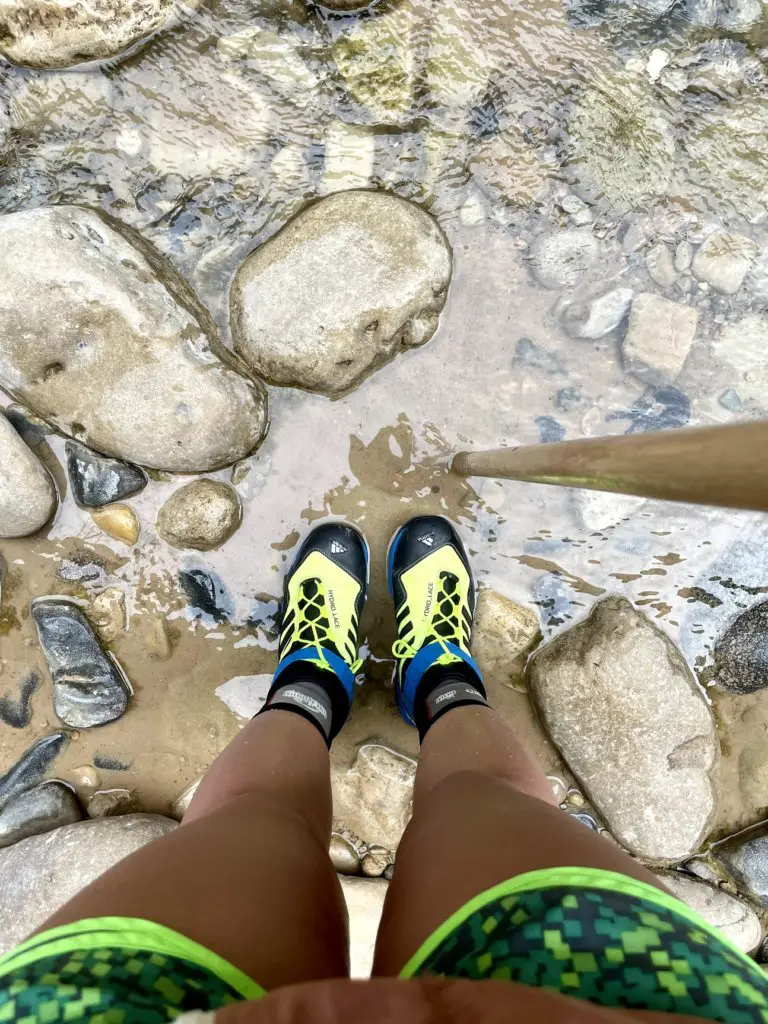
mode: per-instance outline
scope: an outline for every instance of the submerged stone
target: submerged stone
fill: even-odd
[[[1,412],[0,414],[0,538],[11,538],[28,536],[40,530],[52,516],[57,504],[56,493],[51,476]]]
[[[739,394],[742,398],[755,401],[768,409],[768,315],[762,312],[748,314],[736,321],[725,324],[719,334],[712,342],[712,350],[716,358],[734,372]]]
[[[345,191],[309,206],[248,257],[235,276],[230,298],[233,336],[238,353],[260,374],[276,385],[298,387],[336,397],[347,393],[405,348],[422,345],[434,335],[451,279],[451,251],[437,223],[422,208],[394,196],[368,191]]]
[[[43,598],[32,601],[31,610],[53,682],[55,712],[62,721],[74,728],[87,728],[105,724],[120,717],[127,708],[131,691],[130,685],[116,660],[104,651],[87,619],[77,606],[65,599]]]
[[[30,788],[42,780],[58,756],[67,747],[68,737],[64,732],[57,732],[42,738],[32,745],[0,779],[0,806],[4,805],[14,794]]]
[[[6,285],[0,297],[0,385],[69,435],[106,454],[155,469],[196,472],[218,468],[242,458],[260,444],[266,429],[266,395],[260,384],[237,373],[218,346],[215,327],[190,288],[143,239],[92,210],[73,206],[56,206],[0,216],[0,273]]]
[[[751,693],[768,686],[768,600],[754,605],[739,615],[716,640],[713,651],[714,665],[713,682],[727,691],[740,694]]]
[[[211,550],[224,544],[240,526],[242,519],[242,508],[237,492],[228,485],[217,481],[202,479],[186,484],[174,492],[161,508],[157,518],[157,531],[160,537],[173,547],[184,549]]]
[[[562,317],[565,329],[571,337],[585,339],[599,339],[616,329],[622,322],[629,308],[633,294],[631,288],[619,287],[590,300],[573,302],[567,306]]]
[[[715,812],[714,776],[719,751],[713,717],[686,662],[667,636],[624,598],[611,596],[596,603],[587,619],[563,632],[533,655],[528,667],[531,691],[546,728],[611,833],[636,856],[651,863],[672,864],[695,852],[707,833]]]
[[[631,409],[611,411],[606,417],[606,421],[627,420],[631,423],[625,432],[626,434],[682,427],[689,422],[691,414],[691,402],[687,395],[675,387],[669,386],[657,389],[649,388]]]
[[[664,194],[671,179],[675,156],[674,135],[662,109],[642,82],[626,74],[616,74],[583,91],[574,101],[567,121],[568,145],[566,169],[588,199],[620,210],[641,208],[657,196]]]
[[[28,837],[49,832],[56,828],[82,820],[83,812],[72,789],[63,783],[55,780],[45,782],[12,796],[0,811],[0,848],[9,846]]]
[[[64,0],[14,0],[0,5],[0,52],[13,63],[34,68],[58,68],[116,56],[129,47],[178,20],[181,9],[176,0],[102,0],[98,3],[69,3]],[[186,0],[191,7],[197,6],[198,0]]]
[[[511,128],[480,143],[473,152],[470,167],[474,179],[486,195],[492,200],[505,203],[513,207],[522,207],[530,205],[545,193],[548,180],[546,169],[537,153],[525,139],[520,130]]]
[[[640,378],[652,384],[663,385],[675,381],[682,370],[693,343],[698,323],[698,312],[693,307],[666,299],[654,293],[644,292],[634,297],[630,310],[628,327],[623,346],[623,355],[626,368]]]
[[[0,720],[11,727],[21,729],[29,726],[32,718],[32,698],[39,688],[42,680],[36,671],[30,671],[21,681],[19,685],[19,697],[15,699],[7,694],[0,699]],[[3,578],[0,573],[0,584]]]
[[[539,439],[540,443],[551,443],[564,440],[566,433],[566,428],[558,421],[553,417],[549,415],[536,416],[534,421],[539,431]]]
[[[536,279],[545,287],[558,290],[573,288],[596,264],[600,254],[599,242],[589,229],[570,229],[565,231],[540,235],[535,241],[531,250],[531,265]]]
[[[220,623],[228,619],[232,611],[232,601],[224,584],[218,576],[202,568],[179,569],[178,577],[181,588],[195,614],[210,616],[215,622]]]
[[[716,231],[704,241],[694,256],[691,269],[695,277],[723,294],[732,295],[739,290],[758,253],[758,245],[747,236],[727,231]]]
[[[412,796],[416,767],[415,760],[378,743],[366,743],[359,747],[353,765],[345,772],[333,772],[334,814],[368,843],[378,844],[389,850],[396,850],[411,815]]]
[[[139,468],[115,459],[106,458],[73,441],[68,441],[65,446],[68,475],[74,498],[79,505],[87,507],[99,507],[113,503],[143,490],[148,481],[147,475]]]
[[[527,658],[541,638],[539,618],[536,612],[487,587],[482,587],[478,596],[472,645],[472,651],[487,681],[513,686],[522,682]]]
[[[549,374],[565,374],[565,370],[559,357],[552,352],[534,343],[531,339],[523,337],[519,339],[516,345],[514,359],[514,364],[541,370]]]

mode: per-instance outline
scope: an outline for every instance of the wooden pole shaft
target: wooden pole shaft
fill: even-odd
[[[480,452],[460,452],[454,457],[452,468],[458,475],[500,477],[525,481],[623,493],[674,501],[768,511],[768,420],[722,426],[689,428],[506,448]]]

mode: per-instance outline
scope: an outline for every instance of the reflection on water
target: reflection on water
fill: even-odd
[[[56,72],[0,66],[0,97],[12,125],[0,172],[1,212],[69,202],[99,207],[140,232],[193,284],[228,342],[227,295],[233,274],[248,252],[279,229],[307,201],[347,187],[375,187],[421,203],[436,216],[455,250],[454,280],[436,338],[423,350],[407,353],[337,403],[295,391],[272,390],[272,431],[258,454],[215,477],[234,483],[245,504],[244,527],[221,551],[194,556],[166,548],[153,532],[156,510],[177,484],[161,478],[130,502],[142,521],[142,540],[134,550],[109,540],[68,497],[48,537],[1,545],[9,570],[0,622],[5,658],[2,682],[19,722],[2,733],[3,764],[53,726],[49,689],[24,682],[43,669],[26,609],[31,596],[66,592],[84,603],[108,583],[125,590],[129,630],[114,646],[136,686],[135,708],[125,720],[69,747],[67,770],[100,756],[127,764],[149,806],[164,807],[205,765],[238,726],[213,691],[232,676],[269,671],[274,655],[274,597],[302,530],[325,516],[345,516],[366,530],[374,551],[373,599],[364,623],[373,687],[356,711],[348,744],[373,732],[410,751],[413,741],[390,713],[390,619],[380,562],[390,535],[409,514],[438,510],[461,525],[482,582],[539,608],[545,636],[583,615],[601,593],[625,593],[665,628],[700,669],[721,627],[766,590],[766,527],[760,516],[487,480],[461,481],[447,471],[448,456],[456,449],[638,431],[760,415],[768,399],[768,329],[762,320],[768,295],[768,120],[765,24],[746,1],[705,16],[696,0],[606,3],[602,0],[401,0],[356,16],[336,16],[296,0],[213,0],[123,59]],[[674,381],[626,372],[621,353],[627,316],[606,332],[592,326],[591,305],[608,288],[657,294],[695,309],[699,321],[688,358]],[[575,270],[562,253],[542,268],[538,236],[563,231],[587,233],[597,245]],[[696,255],[705,238],[723,229],[742,240],[717,249],[707,265]],[[749,254],[736,288],[720,286],[732,277],[747,240]],[[99,571],[61,578],[62,559]],[[123,786],[124,774],[102,770],[102,782]],[[51,438],[52,456],[62,459],[62,441]]]

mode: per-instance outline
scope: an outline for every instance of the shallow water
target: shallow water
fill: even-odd
[[[221,550],[204,556],[172,551],[154,535],[155,512],[179,481],[157,480],[130,502],[142,521],[142,538],[133,550],[107,538],[67,496],[48,535],[0,545],[9,573],[4,595],[1,691],[15,699],[30,670],[40,673],[29,725],[0,731],[0,764],[9,764],[34,738],[56,728],[48,680],[27,610],[31,597],[56,592],[86,601],[108,583],[124,587],[131,628],[112,646],[136,689],[131,711],[111,726],[74,736],[55,770],[86,796],[97,786],[130,786],[145,809],[164,811],[242,725],[213,691],[233,676],[266,674],[274,664],[274,611],[284,569],[303,531],[324,517],[345,517],[365,529],[374,553],[372,600],[363,623],[370,681],[333,756],[343,765],[361,740],[374,736],[415,754],[415,737],[396,717],[389,683],[393,627],[381,569],[387,541],[400,522],[420,511],[442,512],[460,525],[481,583],[539,608],[544,636],[583,616],[602,593],[625,593],[666,629],[695,667],[702,670],[719,629],[768,588],[766,519],[756,514],[612,499],[583,519],[583,492],[490,480],[460,481],[446,467],[454,450],[536,442],[558,434],[570,438],[681,424],[687,414],[648,399],[646,386],[622,369],[619,330],[598,341],[571,340],[554,309],[559,295],[535,283],[528,253],[537,233],[573,224],[561,203],[575,193],[590,202],[592,229],[614,255],[598,268],[599,283],[661,291],[647,277],[642,253],[621,254],[620,238],[639,224],[651,240],[699,242],[712,224],[732,227],[767,247],[764,25],[740,35],[697,28],[675,12],[661,18],[629,4],[466,2],[402,6],[413,22],[395,23],[396,52],[449,66],[433,92],[422,77],[409,108],[382,118],[356,100],[331,60],[341,40],[386,11],[340,18],[289,0],[222,0],[185,13],[180,24],[122,59],[57,73],[0,66],[0,94],[10,102],[14,147],[0,170],[0,212],[58,203],[89,204],[140,230],[194,286],[228,341],[227,290],[245,254],[278,230],[308,200],[348,186],[385,188],[429,207],[454,248],[454,278],[437,335],[424,349],[405,353],[341,401],[273,387],[269,439],[234,475],[245,506],[244,526]],[[696,342],[676,387],[690,402],[690,423],[728,422],[736,418],[717,399],[741,380],[715,359],[710,344],[724,323],[764,306],[757,277],[733,297],[711,295],[688,276],[673,297],[695,303],[701,315]],[[768,773],[758,773],[747,798],[739,785],[738,758],[765,736],[768,696],[717,697],[724,753],[718,833],[758,819],[768,804]],[[499,131],[518,133],[524,151],[507,176],[507,199],[484,193],[473,160]],[[204,567],[220,579],[220,615],[195,615],[179,586],[178,570]],[[593,96],[610,107],[621,94],[621,122],[599,122],[577,146],[566,130],[569,111]],[[496,702],[524,722],[548,769],[561,767],[535,727],[524,693],[498,691]],[[590,170],[595,153],[619,154],[628,134],[635,139],[613,183]],[[173,649],[169,658],[152,657],[143,630],[166,617]],[[705,80],[721,37],[729,40],[730,74],[690,86],[699,63]],[[669,75],[652,82],[647,61],[661,49],[668,70],[684,70],[690,87],[677,92]],[[275,34],[291,47],[277,59],[252,48],[251,28]],[[57,576],[63,559],[100,566],[94,580],[72,583]],[[749,140],[717,128],[748,111]],[[519,357],[521,337],[544,350],[536,361]],[[563,388],[576,389],[578,400],[565,412],[556,397]],[[105,756],[124,767],[82,771]],[[754,390],[740,417],[761,413]],[[50,438],[50,458],[62,460],[63,440]],[[642,128],[650,115],[666,125],[660,134]],[[457,61],[451,29],[464,41]]]

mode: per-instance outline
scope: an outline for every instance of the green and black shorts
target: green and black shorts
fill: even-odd
[[[660,890],[623,875],[593,869],[559,868],[521,874],[477,896],[446,921],[405,965],[400,977],[435,976],[481,980],[505,980],[559,992],[603,1006],[684,1014],[729,1024],[768,1023],[768,978],[759,967],[686,906]],[[160,925],[140,919],[99,918],[61,927],[31,938],[0,959],[0,1023],[49,1024],[87,1019],[98,1024],[161,1024],[192,1010],[211,1011],[233,1002],[265,996],[259,984],[209,950]]]

